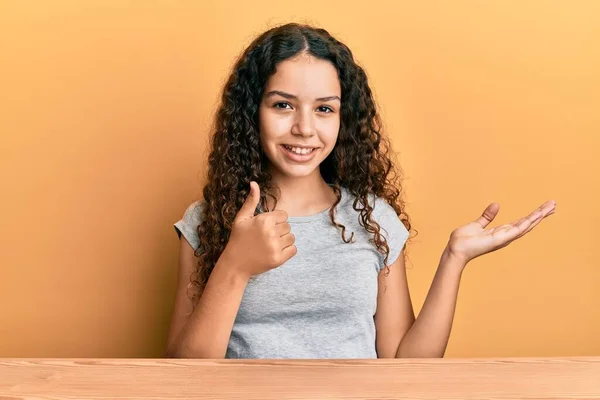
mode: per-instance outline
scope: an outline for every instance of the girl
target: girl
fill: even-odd
[[[444,250],[430,290],[419,316],[415,319],[407,285],[404,250],[412,227],[404,208],[399,172],[395,167],[388,140],[384,135],[365,71],[355,63],[351,50],[324,30],[300,24],[289,24],[268,30],[253,41],[238,60],[224,88],[211,139],[207,183],[203,190],[203,201],[193,202],[174,226],[181,240],[177,295],[167,345],[168,357],[219,358],[348,358],[443,357],[450,334],[461,274],[470,260],[500,248],[521,237],[554,211],[555,202],[549,201],[525,217],[500,227],[486,228],[500,210],[496,203],[489,205],[478,219],[453,231]]]

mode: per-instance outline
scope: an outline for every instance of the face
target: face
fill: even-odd
[[[276,71],[267,82],[259,109],[259,121],[260,139],[263,150],[270,163],[270,169],[274,178],[283,175],[287,177],[304,177],[320,173],[318,166],[332,151],[336,142],[340,126],[341,88],[336,70],[332,63],[306,55],[302,55],[297,58],[286,60],[277,65]]]

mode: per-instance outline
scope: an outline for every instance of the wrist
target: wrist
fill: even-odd
[[[232,256],[231,254],[224,250],[221,255],[217,261],[213,270],[213,273],[217,272],[217,274],[224,278],[233,283],[247,283],[250,277],[244,270],[245,269],[241,268],[242,264],[237,257]]]
[[[448,269],[462,273],[467,264],[469,260],[465,257],[461,255],[454,252],[447,246],[444,250],[441,259],[440,265],[447,269]]]

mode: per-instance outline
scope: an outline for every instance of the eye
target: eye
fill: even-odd
[[[287,109],[286,106],[289,106],[291,109],[291,105],[289,103],[285,102],[279,102],[274,104],[274,107],[280,109]]]
[[[330,113],[334,112],[333,109],[327,106],[321,106],[317,109],[320,111],[326,113]]]

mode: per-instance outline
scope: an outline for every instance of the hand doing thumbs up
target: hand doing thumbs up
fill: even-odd
[[[285,211],[280,210],[254,215],[257,206],[260,200],[260,189],[257,183],[253,181],[250,185],[250,192],[246,200],[238,212],[234,220],[229,240],[223,252],[227,254],[227,260],[233,260],[232,265],[247,278],[251,276],[260,274],[281,265],[294,256],[297,252],[295,245],[295,238],[287,221],[288,215]]]

